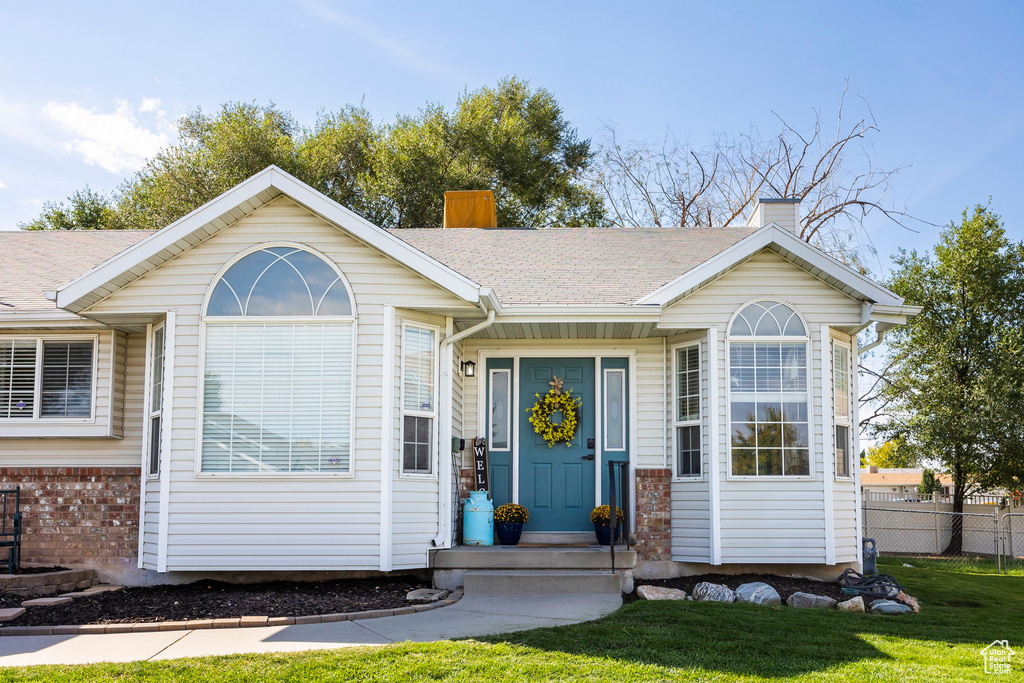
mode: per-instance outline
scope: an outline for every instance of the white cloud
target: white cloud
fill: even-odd
[[[113,113],[102,113],[83,107],[75,102],[66,103],[50,102],[43,107],[43,115],[71,135],[72,139],[61,142],[66,151],[79,153],[87,164],[100,167],[112,173],[119,173],[140,168],[146,159],[171,142],[174,130],[173,125],[168,123],[162,111],[156,111],[152,126],[148,127],[138,120],[136,108],[126,101],[119,101]],[[147,98],[142,101],[137,113],[152,113],[159,105],[159,100]]]

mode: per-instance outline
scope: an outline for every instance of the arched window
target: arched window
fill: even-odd
[[[747,305],[734,317],[729,330],[729,381],[731,473],[735,476],[810,476],[808,400],[807,338],[805,325],[795,310],[786,304],[774,301],[758,301]]]
[[[201,471],[208,473],[342,473],[350,471],[354,307],[350,291],[341,273],[323,257],[301,248],[273,246],[249,253],[230,266],[214,284],[206,306]]]

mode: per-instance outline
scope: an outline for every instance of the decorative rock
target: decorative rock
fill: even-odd
[[[917,599],[902,591],[897,594],[895,599],[910,607],[914,613],[920,613],[920,607]]]
[[[735,601],[736,597],[735,593],[730,589],[723,585],[706,582],[701,582],[694,587],[693,596],[696,601],[709,602],[718,602],[731,603]]]
[[[25,613],[26,611],[25,607],[18,607],[16,608],[6,608],[0,609],[0,622],[5,622],[10,621]]]
[[[836,609],[851,612],[863,613],[866,611],[863,596],[858,596],[851,599],[841,602],[836,605]]]
[[[687,596],[684,590],[646,585],[637,587],[636,592],[638,597],[645,600],[686,600]]]
[[[893,615],[899,615],[913,612],[910,606],[890,600],[876,600],[870,603],[870,614]]]
[[[424,588],[411,591],[407,594],[407,601],[430,602],[436,602],[442,600],[448,596],[451,591],[439,589],[428,589]]]
[[[789,596],[786,602],[788,606],[796,608],[815,609],[832,609],[838,603],[834,599],[824,596],[800,592],[796,592]]]
[[[914,565],[907,563],[903,563],[902,566],[905,567],[910,568],[914,568]]]
[[[24,601],[21,603],[23,607],[34,607],[51,606],[69,603],[73,601],[73,599],[69,597],[62,597],[46,597],[33,599]]]
[[[766,583],[762,582],[754,582],[740,585],[735,591],[736,601],[742,603],[748,603],[762,605],[781,605],[781,598],[779,594],[773,587]]]

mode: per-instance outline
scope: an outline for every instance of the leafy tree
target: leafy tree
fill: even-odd
[[[929,468],[924,468],[922,474],[922,482],[917,489],[919,496],[930,496],[935,493],[940,493],[942,488],[937,476],[933,470]]]
[[[162,228],[273,163],[335,200],[385,228],[438,227],[442,223],[444,191],[467,189],[494,189],[500,226],[522,227],[554,224],[568,226],[603,224],[604,214],[601,198],[586,187],[582,176],[592,157],[589,140],[580,140],[551,93],[514,77],[501,80],[496,86],[463,93],[452,112],[430,103],[415,116],[399,116],[392,125],[377,125],[363,107],[348,106],[335,113],[322,112],[312,130],[301,127],[287,111],[251,103],[227,103],[212,115],[197,109],[180,120],[178,142],[160,151],[119,188],[111,202],[98,202],[103,212],[83,223],[61,205],[50,205],[41,217],[24,227],[42,229],[71,226],[77,229],[112,228]]]
[[[891,371],[880,393],[890,404],[891,417],[884,431],[904,438],[929,459],[937,462],[952,476],[954,512],[962,512],[964,499],[975,491],[1001,486],[1016,490],[1024,479],[1020,417],[1024,412],[1024,339],[1024,244],[1009,241],[998,215],[979,205],[972,211],[965,211],[959,224],[952,224],[943,231],[933,255],[902,251],[894,260],[896,269],[889,286],[910,303],[923,306],[922,313],[888,336]],[[955,522],[947,553],[958,554],[962,551],[962,526]]]
[[[912,449],[904,440],[898,438],[889,440],[879,445],[869,447],[863,459],[863,465],[884,468],[913,468],[919,464],[919,459]]]
[[[42,212],[39,217],[28,223],[20,223],[18,227],[24,230],[85,230],[102,229],[109,226],[113,218],[114,211],[108,199],[101,194],[94,192],[88,186],[83,190],[77,191],[67,199],[68,204],[51,202],[44,203]]]

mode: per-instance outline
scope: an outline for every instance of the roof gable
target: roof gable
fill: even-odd
[[[57,306],[75,313],[82,311],[119,289],[194,246],[279,196],[284,194],[308,210],[466,301],[477,304],[481,299],[481,287],[464,276],[414,248],[276,167],[271,166],[163,229],[142,240],[69,283],[57,293]]]

